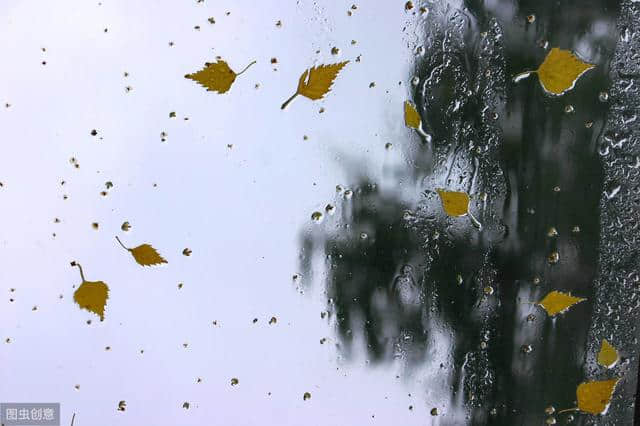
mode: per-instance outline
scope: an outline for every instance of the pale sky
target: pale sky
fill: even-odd
[[[302,296],[290,279],[298,270],[300,232],[313,226],[309,215],[335,199],[335,185],[350,186],[346,160],[358,162],[378,182],[385,166],[403,163],[417,139],[403,124],[402,104],[407,97],[416,44],[420,37],[420,18],[404,11],[404,1],[363,2],[348,16],[353,1],[229,1],[5,0],[0,5],[0,48],[4,58],[0,73],[0,122],[5,146],[0,161],[0,198],[4,220],[0,232],[0,279],[4,298],[0,316],[0,400],[4,402],[61,402],[63,426],[76,413],[75,426],[160,425],[285,425],[439,424],[428,412],[445,404],[423,374],[396,379],[400,366],[367,367],[365,354],[345,362],[336,349],[333,325],[320,317],[326,302],[321,281]],[[284,112],[279,107],[295,90],[299,75],[311,65],[350,60],[323,101],[299,98]],[[237,72],[254,59],[258,63],[238,77],[227,95],[208,92],[183,76],[214,60],[218,54]],[[104,322],[73,303],[74,285],[80,285],[79,271],[68,264],[74,260],[82,264],[87,280],[105,282],[111,287]],[[130,247],[149,242],[169,261],[164,267],[142,268],[115,242],[116,234]],[[108,180],[114,184],[106,197],[99,195]],[[125,220],[133,226],[127,234],[119,229]],[[126,412],[117,411],[118,401],[126,400]],[[181,254],[186,246],[194,252],[189,258]],[[75,156],[81,168],[77,169],[69,162]],[[332,46],[341,49],[338,57],[331,54]],[[239,378],[238,386],[230,386],[231,377]],[[274,315],[278,324],[267,324]]]

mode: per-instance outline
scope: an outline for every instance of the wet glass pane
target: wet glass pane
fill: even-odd
[[[0,70],[0,124],[5,138],[0,167],[2,309],[0,313],[0,402],[59,403],[62,425],[216,424],[443,425],[633,425],[638,370],[640,167],[638,113],[640,3],[633,0],[533,1],[524,0],[231,2],[210,0],[131,2],[120,0],[48,2],[3,1],[0,5],[0,47],[6,60]],[[7,426],[15,417],[38,416],[38,411],[2,411]]]

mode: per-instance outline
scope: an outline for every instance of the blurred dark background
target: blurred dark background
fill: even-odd
[[[604,254],[602,231],[613,217],[602,218],[603,202],[618,195],[618,181],[607,178],[612,152],[627,149],[632,133],[615,127],[620,112],[609,112],[615,100],[609,76],[631,78],[610,70],[620,36],[621,2],[602,0],[564,1],[527,1],[497,0],[423,4],[429,11],[423,19],[425,54],[416,60],[415,73],[406,80],[413,88],[411,98],[422,117],[424,130],[433,137],[429,140],[415,136],[403,142],[410,160],[404,167],[386,171],[385,183],[394,182],[413,188],[413,195],[381,189],[354,162],[351,166],[353,198],[338,192],[337,229],[327,227],[303,235],[302,260],[306,275],[311,275],[311,259],[318,251],[326,255],[324,276],[331,322],[335,321],[341,349],[347,357],[354,349],[354,335],[363,335],[371,362],[385,363],[400,359],[410,378],[439,351],[448,353],[448,362],[438,365],[449,386],[449,411],[463,410],[466,424],[516,425],[565,424],[631,424],[637,361],[620,336],[635,337],[635,329],[614,333],[598,325],[602,314],[593,303],[602,299],[598,289],[611,271],[598,271],[616,251],[615,247]],[[514,84],[513,75],[538,68],[552,47],[570,50],[596,67],[583,75],[572,90],[560,97],[546,95],[535,75]],[[629,379],[620,386],[610,412],[602,419],[578,413],[557,414],[556,410],[574,407],[576,385],[593,377],[625,376]],[[467,218],[451,218],[444,216],[435,188],[464,191],[472,195],[471,210],[484,226],[480,233]],[[539,301],[551,290],[568,292],[588,299],[554,320],[529,302]],[[600,342],[594,337],[611,339],[621,350],[623,361],[611,372],[589,367]],[[442,416],[438,425],[461,424],[460,418]],[[634,5],[628,4],[624,15],[633,20]],[[638,209],[626,212],[637,218]],[[621,114],[631,120],[629,110]]]

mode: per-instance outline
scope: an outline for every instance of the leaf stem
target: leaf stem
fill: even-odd
[[[244,69],[236,74],[237,75],[241,75],[243,73],[250,67],[257,62],[255,60],[253,61],[247,65]]]
[[[468,215],[472,223],[479,231],[482,230],[482,226],[480,222],[474,217],[470,211],[468,211]]]
[[[537,73],[537,70],[532,70],[534,71],[525,71],[520,73],[513,77],[513,81],[517,83],[518,82],[521,80],[528,78],[531,74],[536,73]]]
[[[579,411],[579,408],[577,407],[573,407],[575,408],[571,408],[558,411],[557,414],[560,414],[566,412]]]
[[[115,237],[118,242],[125,250],[129,251],[129,247],[128,249],[121,241],[118,236],[115,236]]]
[[[293,99],[297,97],[299,93],[297,92],[296,92],[288,99],[282,104],[281,109],[284,110],[293,100]]]
[[[72,261],[71,264],[71,266],[76,266],[78,267],[80,272],[81,278],[83,282],[87,280],[85,279],[81,265],[75,261]]]

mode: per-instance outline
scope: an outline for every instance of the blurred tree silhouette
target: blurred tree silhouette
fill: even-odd
[[[456,6],[453,2],[432,5],[423,27],[426,54],[417,61],[412,99],[432,140],[423,139],[419,150],[412,149],[412,166],[393,171],[393,180],[416,183],[416,195],[409,200],[392,191],[384,191],[353,169],[355,194],[352,199],[343,198],[337,207],[342,225],[335,233],[328,230],[303,235],[303,268],[310,275],[310,258],[318,249],[327,255],[326,286],[330,304],[345,355],[352,349],[353,335],[364,335],[370,359],[380,363],[401,357],[409,371],[428,361],[439,350],[451,356],[440,374],[447,377],[450,411],[463,410],[465,418],[443,417],[438,424],[540,425],[546,420],[545,407],[575,407],[575,386],[582,381],[587,335],[591,320],[600,229],[599,204],[604,184],[598,141],[604,128],[608,106],[598,95],[609,87],[608,72],[618,36],[616,22],[620,2],[601,0],[551,2],[499,0],[487,1],[468,0]],[[574,89],[561,97],[546,96],[534,76],[516,84],[511,78],[520,71],[536,69],[552,46],[570,50],[597,66],[582,77]],[[572,292],[590,300],[556,323],[525,302],[537,301],[554,288]],[[435,189],[440,187],[472,194],[472,209],[484,226],[481,233],[463,218],[449,218],[443,215]],[[561,255],[558,263],[548,261],[554,251]],[[590,424],[587,418],[577,418],[576,424]]]

